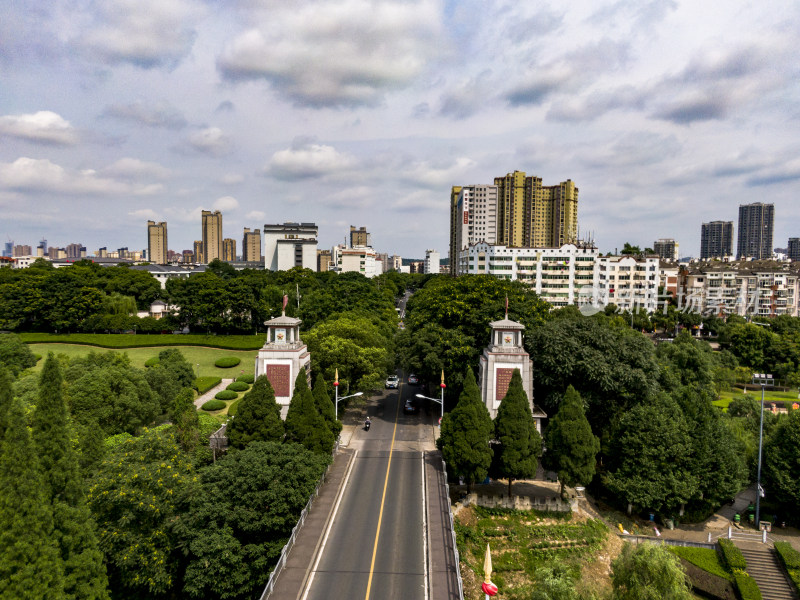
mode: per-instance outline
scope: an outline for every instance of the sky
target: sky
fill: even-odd
[[[0,28],[0,229],[2,240],[35,246],[43,236],[54,247],[81,242],[91,255],[98,247],[146,249],[146,220],[168,221],[169,248],[181,251],[200,238],[201,209],[223,211],[223,236],[235,238],[241,252],[242,228],[292,221],[316,222],[321,249],[345,241],[350,225],[367,227],[377,251],[422,258],[428,247],[448,256],[449,196],[451,185],[484,184],[515,169],[541,177],[545,186],[571,179],[579,186],[579,228],[605,252],[629,242],[644,247],[665,236],[677,239],[683,256],[698,255],[702,221],[737,220],[739,203],[775,203],[775,247],[800,234],[800,3],[787,1],[587,0],[526,2],[482,0],[227,0],[16,0],[4,4]]]

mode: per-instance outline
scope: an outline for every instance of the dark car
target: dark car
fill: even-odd
[[[416,375],[412,373],[413,374],[409,374],[407,380],[409,384],[414,385],[418,384],[420,382],[419,381]]]
[[[419,412],[419,407],[411,400],[406,400],[404,407],[404,413],[409,414],[415,414]]]

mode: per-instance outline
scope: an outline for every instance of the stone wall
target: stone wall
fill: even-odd
[[[545,497],[519,496],[515,495],[511,497],[504,495],[485,495],[472,493],[466,495],[461,504],[465,506],[473,505],[490,508],[503,508],[519,510],[532,510],[552,512],[568,512],[577,510],[577,498],[571,498],[567,502],[551,496]]]

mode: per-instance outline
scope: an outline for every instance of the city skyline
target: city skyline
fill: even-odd
[[[364,223],[382,250],[421,257],[425,249],[448,247],[450,187],[491,182],[495,175],[520,169],[553,183],[569,178],[580,184],[580,231],[592,231],[599,247],[610,251],[626,242],[645,247],[661,236],[678,240],[683,254],[699,256],[699,238],[686,232],[712,220],[736,220],[738,206],[767,195],[776,208],[775,246],[799,235],[800,207],[792,200],[800,172],[796,158],[798,88],[794,58],[799,50],[800,7],[785,1],[763,6],[736,0],[719,7],[688,2],[510,3],[417,1],[211,4],[197,0],[110,0],[101,4],[55,2],[45,8],[29,0],[9,5],[0,28],[0,75],[5,83],[0,117],[0,204],[4,217],[3,239],[33,245],[44,236],[63,244],[78,240],[89,249],[105,246],[145,248],[144,221],[168,222],[174,250],[191,248],[201,210],[221,210],[232,233],[265,223],[313,221],[319,225],[321,248],[338,244],[350,223]]]

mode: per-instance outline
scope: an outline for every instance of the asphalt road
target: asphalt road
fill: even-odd
[[[310,600],[345,598],[384,600],[428,597],[427,539],[424,528],[425,511],[423,450],[431,446],[430,425],[438,415],[432,409],[428,415],[424,409],[415,415],[404,415],[400,396],[411,398],[418,388],[402,383],[400,390],[389,390],[377,402],[373,400],[367,409],[372,422],[370,431],[359,431],[349,445],[357,451],[340,501],[311,575],[308,586],[301,597]]]

